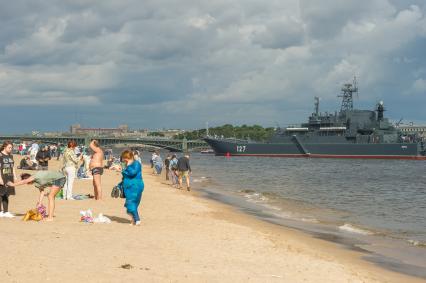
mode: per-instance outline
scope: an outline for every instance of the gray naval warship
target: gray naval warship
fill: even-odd
[[[315,96],[315,110],[309,118],[307,123],[303,123],[299,126],[292,126],[285,128],[277,128],[273,136],[267,142],[257,142],[246,139],[225,138],[208,136],[204,138],[214,151],[216,155],[237,156],[294,157],[325,158],[350,158],[373,159],[401,159],[426,160],[426,151],[423,139],[415,135],[405,135],[384,116],[385,109],[382,101],[377,104],[375,110],[359,110],[353,108],[353,95],[359,91],[355,79],[353,83],[344,84],[338,97],[343,97],[340,111],[333,114],[319,112],[319,98]]]

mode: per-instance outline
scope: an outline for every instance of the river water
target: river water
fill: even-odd
[[[303,230],[318,237],[339,242],[348,247],[366,251],[366,258],[393,270],[426,278],[426,178],[425,173],[426,165],[424,161],[335,159],[235,157],[227,158],[212,155],[194,154],[190,157],[193,170],[193,186],[206,196],[229,204],[265,220],[278,224]],[[144,153],[144,159],[149,160],[149,153]]]

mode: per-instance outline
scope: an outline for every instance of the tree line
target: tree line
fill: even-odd
[[[259,125],[255,125],[249,126],[247,125],[235,126],[228,124],[224,124],[226,125],[215,127],[209,128],[209,136],[217,136],[227,138],[250,139],[256,141],[264,141],[269,139],[273,134],[275,130],[273,127],[269,127],[265,128]],[[206,136],[206,129],[197,129],[199,130],[190,131],[173,136],[176,139],[181,139],[185,138],[189,140],[193,140],[200,139]]]

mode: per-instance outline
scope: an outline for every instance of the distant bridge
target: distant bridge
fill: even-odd
[[[43,136],[21,135],[0,135],[0,141],[10,140],[11,142],[35,141],[48,144],[55,144],[59,143],[64,144],[71,140],[75,140],[80,145],[88,145],[92,139],[98,140],[101,146],[108,146],[121,144],[132,145],[144,145],[162,148],[171,151],[178,152],[182,152],[198,150],[209,148],[208,144],[201,140],[185,140],[167,139],[156,137],[130,138],[120,137],[101,137],[79,136]]]

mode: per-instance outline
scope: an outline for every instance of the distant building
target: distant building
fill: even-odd
[[[125,137],[134,138],[140,138],[147,137],[149,132],[149,130],[145,129],[140,129],[136,130],[133,130],[129,131],[125,134],[124,135]]]
[[[44,132],[43,135],[45,137],[55,137],[60,136],[63,134],[60,132]]]
[[[174,136],[185,132],[185,131],[177,129],[170,129],[166,130],[163,130],[158,132],[161,133],[165,138],[169,138],[170,139],[174,137]]]
[[[411,134],[417,134],[422,137],[425,137],[426,139],[426,125],[401,125],[397,127],[401,130],[401,132],[408,135]]]
[[[117,128],[82,128],[80,124],[75,124],[70,127],[70,130],[71,134],[78,135],[85,135],[106,136],[111,136],[122,135],[128,133],[129,129],[127,125],[121,125]]]

